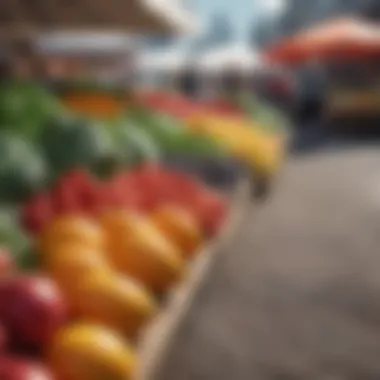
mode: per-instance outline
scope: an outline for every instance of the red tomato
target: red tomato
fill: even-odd
[[[129,209],[139,209],[141,201],[141,195],[137,187],[137,182],[135,176],[129,173],[124,173],[118,175],[102,186],[102,193],[103,201],[107,207],[125,207]]]
[[[162,180],[165,186],[166,191],[169,195],[170,201],[176,201],[185,202],[194,197],[202,190],[202,186],[199,181],[187,175],[174,171],[166,171]]]
[[[51,193],[53,206],[54,214],[73,213],[77,212],[81,212],[83,208],[81,202],[79,193],[75,187],[68,182],[62,181],[53,188]]]
[[[0,247],[0,276],[9,273],[14,267],[14,262],[12,256],[10,252],[7,248],[3,247]]]
[[[92,213],[90,214],[97,212],[105,207],[105,202],[103,190],[101,184],[97,184],[93,186],[95,187],[90,187],[81,193],[83,207],[86,213]]]
[[[203,227],[204,231],[211,236],[216,234],[218,232],[226,218],[228,209],[227,204],[223,197],[218,194],[214,193],[210,191],[204,191],[201,193],[189,204],[190,209],[196,216]]]
[[[156,165],[148,164],[149,165],[144,165],[138,170],[134,172],[133,176],[136,182],[138,193],[142,198],[142,208],[147,211],[149,211],[162,202],[187,203],[189,199],[195,196],[201,189],[200,183],[196,180],[179,172],[170,170]]]
[[[125,177],[119,184],[122,195],[122,199],[123,205],[129,209],[141,209],[143,203],[144,195],[144,191],[140,190],[137,186],[137,181],[133,178]]]
[[[93,179],[89,173],[85,169],[79,168],[75,168],[68,172],[62,177],[61,182],[75,187],[80,187],[78,188],[84,187],[89,183],[91,183]]]
[[[125,188],[130,190],[126,190],[127,194],[127,200],[131,195],[131,187],[134,189],[135,199],[140,210],[145,211],[149,211],[161,200],[161,178],[160,169],[157,165],[149,164],[144,164],[139,168],[130,173],[131,176],[128,181],[124,182]]]
[[[33,233],[37,233],[53,216],[53,206],[52,202],[51,197],[48,193],[40,193],[29,200],[24,206],[21,215],[21,224],[28,232]]]
[[[138,190],[145,189],[151,191],[155,191],[160,185],[162,179],[162,175],[161,170],[157,165],[151,164],[145,164],[133,172],[134,179]]]
[[[71,177],[72,182],[70,182],[70,177],[67,181],[67,184],[71,184],[71,186],[76,195],[78,203],[78,208],[87,213],[92,213],[98,210],[104,206],[102,204],[103,200],[102,187],[102,183],[88,175],[79,175],[76,177]]]

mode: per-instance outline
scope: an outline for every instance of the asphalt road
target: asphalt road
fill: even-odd
[[[259,208],[252,208],[248,220],[231,243],[220,256],[189,314],[182,324],[160,376],[161,380],[380,380],[380,147],[357,147],[333,149],[304,156],[291,157],[280,178],[273,198]]]

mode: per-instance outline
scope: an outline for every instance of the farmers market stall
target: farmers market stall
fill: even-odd
[[[95,81],[92,76],[68,78],[64,75],[54,82],[37,80],[30,76],[3,79],[0,97],[0,304],[0,380],[27,380],[38,377],[42,380],[90,380],[153,379],[177,326],[220,247],[238,227],[244,212],[251,200],[252,171],[264,179],[273,176],[282,160],[284,131],[282,120],[268,117],[262,107],[248,99],[195,102],[175,94],[138,92],[115,80]]]
[[[4,121],[0,136],[2,161],[1,198],[4,203],[4,233],[9,242],[3,239],[3,274],[10,273],[12,260],[17,260],[18,271],[39,269],[39,274],[5,276],[0,285],[1,315],[13,352],[28,352],[29,361],[38,359],[39,349],[49,347],[52,356],[48,362],[54,372],[75,380],[93,379],[94,373],[100,371],[99,357],[112,363],[115,356],[123,359],[118,363],[114,363],[106,373],[109,380],[135,373],[138,379],[152,379],[176,325],[188,306],[197,283],[204,277],[208,266],[227,236],[223,224],[231,232],[237,228],[242,212],[247,209],[248,196],[246,187],[236,192],[236,188],[250,183],[244,181],[246,170],[230,156],[232,151],[217,142],[223,140],[222,128],[232,131],[230,125],[219,126],[216,111],[200,113],[202,129],[211,124],[204,134],[193,133],[190,120],[188,125],[177,116],[156,108],[147,95],[137,98],[134,106],[129,105],[124,113],[114,112],[115,117],[94,115],[88,107],[69,107],[43,87],[14,83],[4,90],[1,101]],[[257,146],[249,145],[241,152],[248,155],[248,148],[262,160],[262,169],[274,170],[272,158],[258,153],[270,141],[258,132]],[[21,366],[19,359],[0,359],[2,371],[13,371],[14,366]],[[70,324],[65,323],[67,308],[76,319],[85,322]],[[101,353],[103,342],[111,340],[113,345],[109,353]],[[233,192],[226,191],[219,181],[228,178]],[[66,365],[67,361],[80,365],[80,375]],[[29,308],[21,315],[17,314],[20,303]],[[140,358],[140,365],[134,369],[135,351]],[[180,281],[186,268],[190,272],[186,280]],[[219,178],[211,178],[219,164]],[[163,311],[148,323],[159,308]],[[120,338],[125,336],[130,338],[130,345]],[[30,371],[40,371],[29,363]],[[236,202],[227,194],[236,194]],[[19,101],[6,103],[17,96]],[[81,351],[90,359],[81,358]],[[238,149],[237,139],[232,148]]]
[[[168,115],[159,115],[141,100],[121,114],[118,109],[111,115],[93,115],[90,108],[69,107],[46,88],[30,83],[11,82],[2,88],[0,144],[2,168],[0,182],[2,229],[1,271],[4,276],[0,282],[0,315],[7,341],[3,345],[8,355],[0,358],[0,379],[9,380],[20,367],[49,380],[56,374],[70,380],[90,380],[102,370],[107,379],[131,378],[152,379],[175,326],[223,240],[235,229],[248,200],[244,171],[242,167],[236,166],[230,174],[232,189],[227,189],[212,181],[202,165],[208,161],[211,169],[222,157],[222,162],[233,163],[228,153],[211,139],[193,134]],[[43,360],[40,352],[47,349],[50,353],[48,359]],[[107,351],[103,351],[106,342],[113,342]],[[135,366],[135,356],[140,357],[139,366]],[[101,365],[105,361],[110,363],[106,370]],[[222,177],[229,172],[222,166]],[[202,166],[193,167],[197,161]]]
[[[367,131],[378,132],[378,122],[380,118],[379,88],[380,52],[380,27],[376,24],[354,17],[337,19],[329,21],[321,25],[309,29],[298,35],[268,49],[266,56],[271,60],[289,65],[296,66],[303,62],[312,61],[318,62],[325,74],[327,84],[323,95],[324,115],[331,128],[337,128],[346,132],[350,130],[360,133]]]

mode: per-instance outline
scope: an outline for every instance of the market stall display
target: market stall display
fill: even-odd
[[[0,211],[1,246],[0,259],[0,310],[2,354],[0,358],[0,379],[24,380],[37,375],[44,379],[87,380],[100,374],[111,380],[133,378],[148,379],[164,350],[161,335],[164,331],[168,338],[174,331],[175,317],[194,288],[193,282],[200,276],[199,271],[216,252],[215,244],[225,237],[224,226],[235,229],[237,221],[233,215],[241,213],[242,201],[248,202],[248,194],[238,196],[238,204],[220,189],[206,184],[195,172],[172,165],[171,158],[181,154],[187,157],[230,158],[230,153],[214,139],[195,134],[181,125],[179,119],[156,113],[153,108],[142,107],[139,101],[124,103],[124,109],[110,107],[102,96],[113,97],[113,87],[87,87],[80,82],[75,93],[82,93],[83,98],[68,102],[64,87],[54,91],[34,82],[4,81],[0,98],[0,127],[1,163],[0,196],[2,207]],[[89,105],[95,100],[100,105],[107,105],[109,112],[97,113]],[[247,184],[243,173],[234,179],[234,187]]]
[[[251,201],[252,171],[270,178],[280,163],[284,131],[277,126],[283,121],[248,98],[197,102],[170,94],[140,93],[122,83],[74,77],[40,81],[22,78],[3,80],[0,95],[0,247],[0,361],[0,380],[27,380],[36,375],[45,380],[119,380],[123,379],[152,380],[176,327],[220,247],[237,228]],[[230,182],[228,187],[219,180]]]
[[[0,34],[4,37],[20,37],[21,46],[12,57],[17,59],[16,79],[3,78],[0,93],[0,323],[0,380],[92,380],[151,379],[176,325],[213,258],[230,233],[237,228],[243,210],[248,208],[250,183],[239,160],[222,173],[235,172],[235,164],[242,169],[234,176],[229,191],[205,180],[208,175],[200,172],[193,162],[231,163],[235,157],[212,136],[198,135],[176,118],[155,112],[154,108],[142,106],[126,83],[92,82],[92,72],[79,79],[77,73],[85,71],[83,61],[69,68],[60,64],[61,54],[52,58],[52,78],[47,78],[41,59],[32,52],[31,38],[40,32],[88,28],[123,28],[126,24],[129,30],[147,32],[192,29],[195,25],[176,1],[169,8],[159,1],[78,2],[45,4],[7,1],[1,5],[4,20]],[[70,83],[65,76],[74,66],[74,74]]]
[[[140,95],[140,104],[155,111],[149,111],[175,120],[176,124],[183,127],[199,138],[205,138],[215,142],[221,149],[244,163],[259,180],[266,182],[271,181],[280,167],[283,161],[286,150],[289,131],[289,122],[281,113],[259,101],[252,96],[241,95],[233,99],[225,99],[206,101],[192,101],[181,96],[164,93],[150,93]]]

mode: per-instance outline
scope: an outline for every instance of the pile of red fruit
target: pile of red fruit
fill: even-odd
[[[116,176],[107,181],[101,181],[94,178],[86,171],[79,169],[72,170],[60,179],[51,190],[36,195],[25,204],[22,213],[22,223],[25,229],[33,233],[37,232],[52,219],[59,214],[80,213],[90,214],[114,207],[136,210],[149,213],[162,203],[174,203],[191,212],[196,218],[206,233],[212,236],[217,232],[227,213],[227,203],[222,196],[193,177],[158,165],[145,164],[140,167],[120,173]]]

